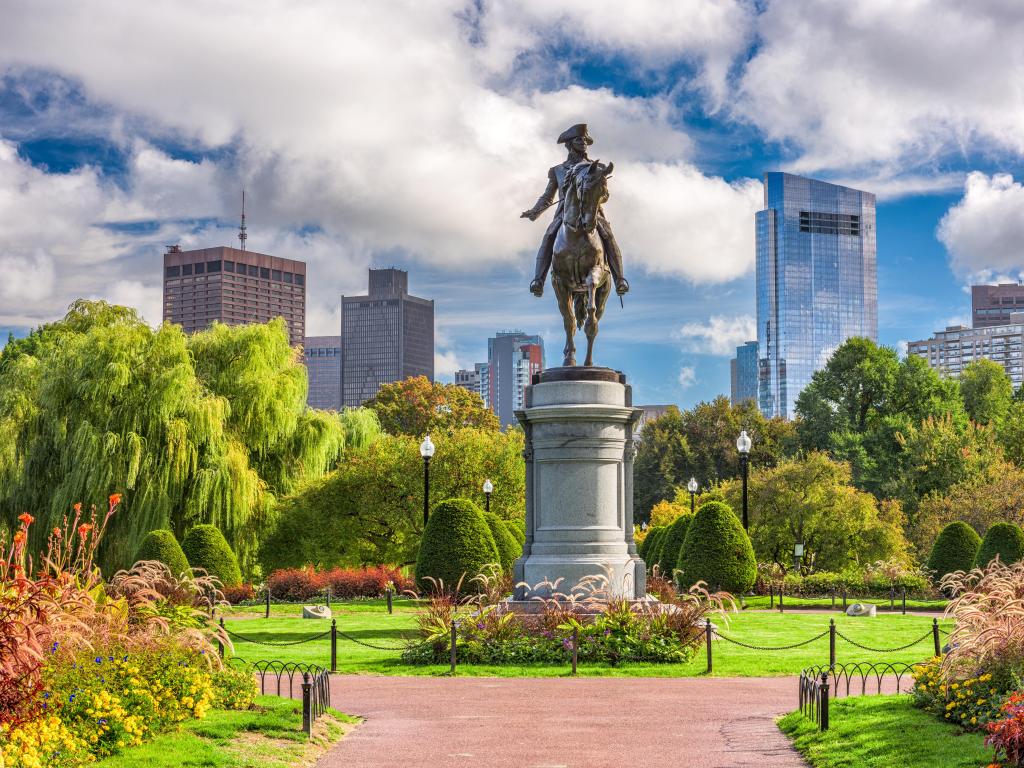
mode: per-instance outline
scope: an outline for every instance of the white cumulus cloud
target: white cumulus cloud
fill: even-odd
[[[696,369],[692,366],[684,366],[680,368],[677,379],[680,388],[685,390],[696,383]]]
[[[731,357],[735,355],[737,346],[756,338],[756,321],[752,316],[743,315],[734,317],[720,316],[713,316],[706,322],[689,322],[680,327],[676,334],[680,340],[684,351]]]
[[[989,279],[995,276],[1024,272],[1024,186],[1008,174],[995,174],[991,176],[978,172],[968,174],[962,199],[949,209],[940,222],[936,235],[948,250],[953,271],[963,277]]]

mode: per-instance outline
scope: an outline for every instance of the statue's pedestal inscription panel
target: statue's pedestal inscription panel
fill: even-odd
[[[637,556],[632,534],[633,427],[641,411],[632,406],[630,388],[624,383],[624,376],[608,368],[552,368],[540,374],[540,381],[527,389],[526,408],[516,413],[526,433],[526,540],[522,557],[515,564],[515,580],[533,586],[562,579],[556,591],[567,594],[587,576],[608,575],[611,592],[631,600],[645,597],[645,563]],[[517,590],[517,600],[550,592],[544,588],[530,592]]]

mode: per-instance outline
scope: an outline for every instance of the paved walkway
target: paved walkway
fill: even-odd
[[[316,768],[570,768],[650,768],[676,765],[691,768],[804,768],[805,764],[774,725],[774,718],[796,707],[796,678],[609,678],[545,679],[334,676],[332,684],[332,706],[366,720],[320,760]]]

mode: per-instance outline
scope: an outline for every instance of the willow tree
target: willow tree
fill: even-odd
[[[152,330],[132,310],[99,302],[78,301],[62,321],[40,328],[27,339],[8,345],[0,356],[0,510],[9,522],[20,512],[31,511],[44,523],[33,528],[44,534],[77,502],[91,503],[119,491],[125,498],[108,531],[100,561],[106,569],[126,566],[149,530],[171,528],[180,539],[188,528],[204,522],[219,526],[238,553],[245,569],[251,568],[258,542],[273,522],[276,497],[332,468],[344,452],[349,432],[363,445],[375,439],[373,414],[334,414],[306,408],[306,371],[289,344],[284,321],[233,328],[219,325],[189,338],[173,324]]]

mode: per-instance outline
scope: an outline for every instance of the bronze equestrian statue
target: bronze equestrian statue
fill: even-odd
[[[558,199],[554,218],[546,231],[537,257],[535,277],[530,286],[530,291],[540,298],[548,270],[552,268],[552,284],[563,320],[566,336],[563,366],[576,366],[574,335],[582,327],[589,342],[584,366],[593,366],[593,343],[614,281],[616,292],[621,296],[630,289],[623,273],[621,254],[601,207],[608,198],[607,180],[615,166],[589,160],[586,148],[593,143],[585,124],[577,124],[562,133],[557,142],[567,144],[568,157],[565,162],[548,170],[548,186],[533,208],[522,213],[521,217],[534,220]]]

